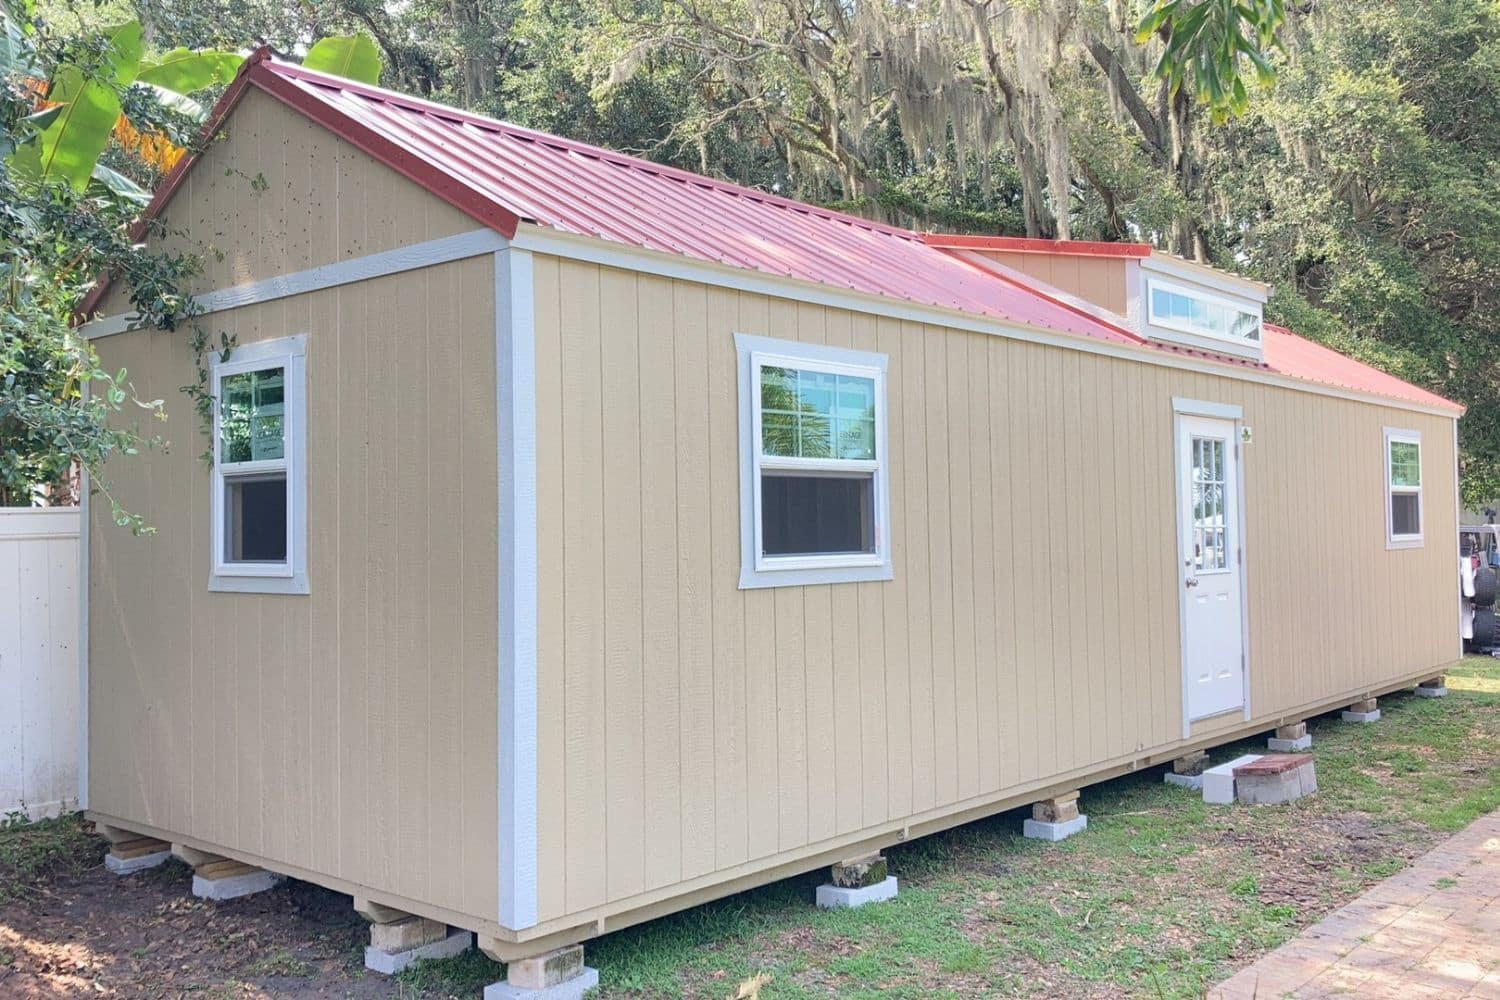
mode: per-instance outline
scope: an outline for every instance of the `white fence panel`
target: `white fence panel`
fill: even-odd
[[[80,517],[78,508],[0,508],[0,815],[21,811],[35,820],[77,807],[79,795],[79,539]]]

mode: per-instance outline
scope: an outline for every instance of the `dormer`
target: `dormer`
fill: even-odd
[[[1048,286],[1063,298],[1096,310],[1105,309],[1123,325],[1150,340],[1259,361],[1263,360],[1262,315],[1270,289],[1268,285],[1158,251],[1147,244],[1071,241],[927,234],[923,240],[957,255],[969,255]]]
[[[1271,290],[1268,285],[1160,252],[1153,252],[1150,256],[1133,261],[1126,268],[1126,315],[1134,329],[1146,338],[1259,360],[1263,360],[1262,331],[1263,308]]]

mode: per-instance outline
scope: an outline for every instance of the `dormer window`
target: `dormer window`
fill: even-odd
[[[1149,281],[1149,322],[1155,326],[1204,337],[1256,344],[1261,340],[1261,315],[1225,299],[1197,289],[1153,279]]]

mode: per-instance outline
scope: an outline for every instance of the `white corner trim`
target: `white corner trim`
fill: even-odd
[[[894,579],[891,546],[889,461],[885,378],[889,365],[885,354],[736,333],[739,428],[741,556],[740,589],[879,581]],[[760,393],[751,373],[757,356],[794,366],[800,362],[812,365],[847,366],[876,379],[876,460],[874,479],[875,554],[848,559],[828,557],[791,561],[785,566],[764,566],[757,540],[759,521],[759,452],[757,438]]]
[[[498,501],[498,682],[497,686],[498,744],[498,924],[512,930],[523,930],[537,924],[537,599],[536,390],[533,256],[528,250],[509,248],[494,253]]]
[[[1198,400],[1185,397],[1173,397],[1173,409],[1175,413],[1231,420],[1243,420],[1243,409],[1240,405]]]
[[[925,305],[754,270],[704,261],[522,223],[510,245],[547,255],[878,316],[908,320],[1128,360],[1171,369],[1194,372],[1458,420],[1459,414],[1447,409],[1349,389],[1229,363],[1188,357],[1146,347],[1110,342],[1014,323],[1001,322],[942,307]]]
[[[1455,528],[1462,523],[1462,509],[1459,458],[1458,422],[1454,421],[1452,431],[1453,448],[1451,458],[1453,465],[1454,505]],[[1454,593],[1458,612],[1454,619],[1462,621],[1463,603],[1462,589],[1458,588]],[[1458,637],[1456,645],[1456,658],[1460,659],[1464,656],[1462,629],[1454,630]]]
[[[79,560],[78,586],[79,594],[79,634],[77,643],[79,696],[78,761],[78,809],[83,810],[89,809],[89,726],[90,704],[89,690],[90,574],[90,498],[91,482],[87,469],[80,473],[79,540],[78,546]],[[84,382],[84,400],[88,399],[88,381]]]
[[[195,296],[196,304],[207,314],[256,304],[496,252],[508,245],[504,237],[491,229],[479,229],[464,233],[225,288]],[[94,339],[126,332],[132,328],[133,314],[118,314],[90,322],[83,327],[87,339]]]

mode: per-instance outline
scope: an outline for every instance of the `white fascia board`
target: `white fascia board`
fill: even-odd
[[[497,436],[498,564],[497,682],[498,924],[512,930],[524,930],[537,924],[538,871],[537,852],[537,476],[534,275],[532,253],[511,247],[494,253]]]
[[[195,303],[206,314],[248,306],[495,252],[507,246],[505,238],[493,230],[479,229],[451,236],[216,290],[194,297]],[[115,315],[92,321],[82,328],[88,340],[130,331],[136,315],[132,313]]]
[[[1263,304],[1270,296],[1271,286],[1262,282],[1232,274],[1207,265],[1168,255],[1155,253],[1151,256],[1139,259],[1139,263],[1142,270],[1193,283],[1256,303]]]
[[[991,320],[961,311],[909,302],[777,275],[556,231],[522,222],[510,245],[537,253],[834,308],[993,335],[1184,371],[1188,371],[1458,420],[1459,414],[1450,410],[1215,361],[1185,357],[1135,345],[1116,343],[1020,324]]]

